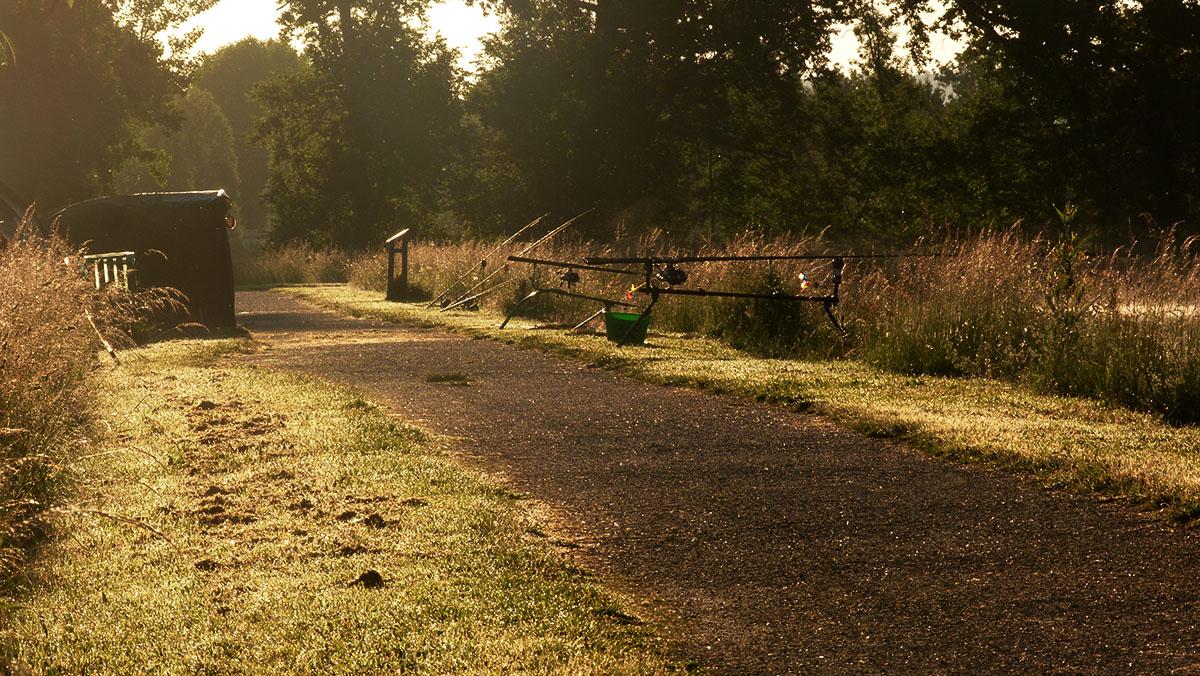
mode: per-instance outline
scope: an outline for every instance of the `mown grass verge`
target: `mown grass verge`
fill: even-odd
[[[59,533],[26,569],[14,595],[0,599],[0,672],[71,673],[445,673],[484,672],[654,673],[671,669],[658,640],[583,573],[565,564],[542,533],[534,506],[462,469],[422,432],[399,424],[353,393],[310,379],[239,365],[229,355],[254,348],[245,338],[164,344],[126,354],[125,365],[107,372],[100,410],[112,432],[78,468],[93,480],[81,489],[78,508],[55,523]]]
[[[696,387],[757,398],[825,415],[873,436],[902,438],[932,454],[957,461],[980,462],[1033,474],[1045,483],[1127,499],[1181,521],[1194,521],[1200,514],[1200,428],[1167,425],[1156,415],[1136,412],[1084,398],[1044,395],[1020,386],[985,378],[915,377],[886,372],[853,360],[815,361],[755,358],[717,341],[678,334],[653,334],[647,347],[619,348],[599,336],[538,329],[529,321],[514,320],[504,332],[496,329],[500,319],[492,313],[440,313],[415,305],[382,302],[378,293],[343,287],[289,287],[286,292],[347,314],[424,326],[436,326],[586,360],[656,383]]]

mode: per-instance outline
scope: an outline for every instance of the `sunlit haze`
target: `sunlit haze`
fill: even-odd
[[[221,0],[216,6],[192,20],[184,28],[202,27],[205,31],[194,48],[199,53],[210,53],[249,36],[265,40],[278,37],[279,27],[276,21],[278,0]],[[433,5],[429,11],[429,32],[440,34],[452,48],[460,51],[460,66],[467,70],[474,70],[472,65],[482,48],[481,38],[499,29],[499,19],[494,15],[485,14],[479,6],[469,6],[462,0],[446,0]],[[831,61],[848,69],[857,59],[858,41],[851,28],[845,26],[832,37]],[[935,62],[945,63],[953,59],[961,49],[960,45],[944,35],[934,32],[931,36],[931,54]]]
[[[199,53],[211,53],[226,45],[248,37],[254,37],[265,40],[277,37],[280,28],[276,22],[278,4],[276,0],[221,0],[216,6],[193,19],[184,28],[202,27],[204,31],[195,48]],[[469,68],[481,49],[481,37],[498,29],[499,23],[495,15],[487,15],[477,6],[468,6],[461,0],[447,0],[434,5],[429,11],[430,32],[441,34],[450,46],[461,52],[461,66]]]

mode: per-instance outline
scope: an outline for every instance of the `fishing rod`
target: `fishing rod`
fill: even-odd
[[[591,265],[625,265],[638,264],[643,267],[644,283],[630,290],[630,295],[637,293],[648,295],[651,299],[617,343],[624,344],[635,328],[645,320],[661,297],[673,295],[681,296],[731,298],[776,301],[811,302],[820,304],[833,327],[844,336],[848,333],[833,311],[840,301],[840,292],[846,259],[897,258],[906,254],[823,254],[799,255],[705,256],[588,257],[584,260]],[[829,260],[832,268],[830,278],[826,281],[832,288],[830,293],[816,295],[804,293],[792,294],[779,292],[763,293],[719,290],[678,288],[687,283],[689,276],[686,271],[675,266],[688,263],[772,261],[777,260]],[[802,290],[814,284],[805,276],[801,274]]]
[[[584,270],[636,276],[642,274],[635,270],[631,270],[568,262],[525,257],[513,255],[506,260],[514,262],[536,265],[543,265],[565,269]]]
[[[634,257],[588,257],[584,260],[589,264],[606,265],[620,265],[652,263],[657,264],[672,264],[716,262],[782,261],[787,260],[827,260],[837,258],[844,260],[904,258],[913,257],[942,257],[941,253],[903,253],[901,254],[808,254],[786,255],[723,255],[701,256],[656,256]]]
[[[572,330],[579,329],[614,306],[630,308],[639,307],[635,303],[584,294],[574,291],[573,286],[581,281],[579,270],[636,276],[641,275],[638,271],[552,260],[519,256],[508,256],[508,261],[532,265],[535,269],[539,265],[560,268],[558,278],[565,289],[542,286],[537,283],[536,279],[531,281],[532,291],[520,300],[512,307],[498,328],[504,329],[524,304],[541,294],[551,294],[599,303],[603,305],[602,309],[575,325]]]
[[[603,313],[613,306],[632,308],[639,307],[636,303],[611,299],[574,292],[569,288],[565,289],[541,286],[536,283],[532,283],[533,290],[514,305],[498,328],[503,330],[519,311],[522,305],[541,294],[552,294],[570,298],[591,301],[603,305],[602,309],[588,317],[574,326],[572,330],[577,330]]]
[[[510,286],[519,280],[515,278],[500,281],[493,286],[482,291],[458,300],[452,306],[448,306],[442,310],[452,309],[466,305],[478,299],[488,295],[502,288]]]
[[[493,287],[486,291],[466,298],[498,274],[508,268],[508,262],[506,262],[481,280],[453,302],[443,307],[441,311],[451,310],[489,293],[499,287]],[[559,234],[576,221],[592,211],[594,209],[588,209],[565,222],[520,251],[517,255],[522,256]]]
[[[487,260],[502,250],[514,241],[521,235],[538,224],[550,214],[543,214],[518,230],[482,257],[479,263],[480,267],[486,265]],[[467,271],[448,286],[436,297],[426,305],[426,308],[430,308],[437,304],[457,286],[463,282],[475,272],[475,266],[470,266]]]

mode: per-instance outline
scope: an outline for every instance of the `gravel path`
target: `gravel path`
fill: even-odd
[[[583,546],[565,551],[611,586],[644,601],[643,617],[662,624],[684,655],[718,671],[741,674],[828,671],[1200,671],[1200,537],[1125,508],[1038,487],[1002,473],[932,460],[897,443],[866,438],[814,416],[726,396],[643,384],[603,370],[486,340],[341,317],[283,295],[250,291],[238,295],[239,321],[270,347],[253,359],[358,387],[405,419],[453,438],[466,461],[552,507],[561,519],[554,534]],[[430,381],[455,373],[468,377],[469,385]]]

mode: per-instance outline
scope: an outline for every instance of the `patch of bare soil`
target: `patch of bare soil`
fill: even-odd
[[[1200,537],[1114,504],[1043,488],[1016,476],[936,461],[895,443],[851,433],[820,418],[730,397],[646,385],[602,370],[493,342],[336,316],[285,296],[259,292],[239,294],[240,320],[269,346],[249,359],[358,386],[408,420],[453,437],[466,459],[555,511],[552,539],[577,546],[562,551],[619,589],[646,600],[645,613],[667,626],[682,653],[722,672],[745,673],[824,671],[1067,671],[1162,672],[1200,669]],[[370,515],[377,503],[308,506],[309,510]],[[458,373],[470,386],[448,387],[427,376]]]

